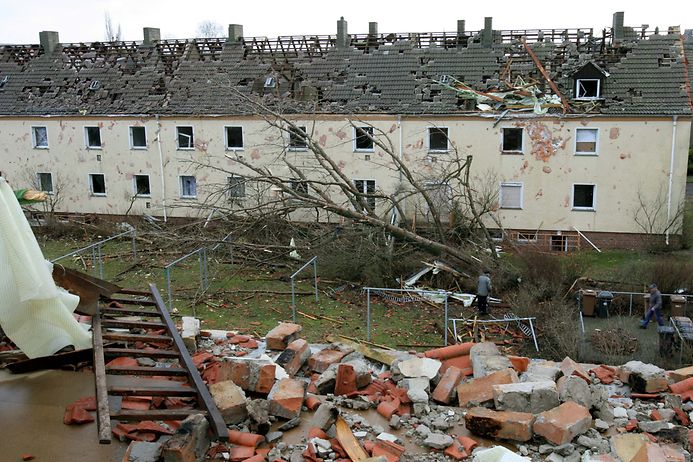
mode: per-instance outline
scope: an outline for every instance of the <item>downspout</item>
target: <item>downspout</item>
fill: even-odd
[[[398,154],[400,162],[402,161],[403,157],[403,149],[402,145],[403,141],[402,125],[401,120],[401,115],[397,115],[398,135]],[[403,175],[401,169],[399,169],[399,185],[401,189],[403,179]],[[406,198],[405,201],[402,205],[402,209],[406,214]],[[402,220],[406,217],[400,217],[400,220]]]
[[[671,215],[672,196],[673,182],[673,172],[674,168],[675,154],[677,127],[677,118],[679,118],[675,115],[673,116],[672,137],[670,161],[669,178],[668,187],[667,210],[667,217],[665,235],[665,242],[668,247],[669,244],[669,235]]]
[[[164,170],[164,165],[162,149],[160,135],[161,137],[161,127],[160,118],[159,114],[156,114],[155,117],[157,124],[157,129],[156,136],[158,148],[160,164],[160,173],[162,193],[162,198],[163,218],[164,222],[167,222],[166,199],[165,181]]]

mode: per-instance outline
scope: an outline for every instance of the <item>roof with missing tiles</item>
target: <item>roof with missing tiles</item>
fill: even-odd
[[[552,93],[518,35],[494,30],[492,46],[483,46],[482,32],[456,36],[441,34],[413,34],[352,37],[349,47],[336,47],[334,37],[281,38],[274,41],[247,38],[235,44],[222,39],[164,40],[149,46],[133,42],[74,44],[62,44],[55,53],[46,53],[39,45],[0,45],[0,115],[92,115],[103,114],[228,115],[253,113],[253,108],[240,95],[257,95],[286,112],[436,114],[477,114],[480,108],[460,97],[456,90],[439,82],[447,75],[479,92],[499,91],[507,81],[534,81],[546,93]],[[628,35],[615,47],[609,40],[578,30],[571,36],[545,38],[541,32],[527,42],[576,113],[620,115],[691,115],[690,80],[693,75],[693,39],[686,40],[676,31],[664,35],[644,33],[639,37],[627,27]],[[600,99],[575,101],[575,76],[590,62],[602,75]]]

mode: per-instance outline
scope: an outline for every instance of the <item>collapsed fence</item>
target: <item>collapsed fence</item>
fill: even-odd
[[[131,243],[131,252],[133,261],[137,261],[137,230],[133,228],[129,230],[93,243],[87,246],[70,252],[50,260],[53,264],[71,257],[78,257],[82,260],[83,254],[91,252],[91,260],[92,270],[97,269],[99,278],[104,279],[104,262],[107,257],[102,250],[106,244],[129,236]]]

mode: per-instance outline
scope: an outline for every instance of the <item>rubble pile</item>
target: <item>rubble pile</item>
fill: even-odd
[[[567,357],[561,363],[504,355],[494,343],[462,343],[419,353],[371,348],[348,340],[314,346],[301,337],[301,325],[281,322],[262,339],[227,331],[200,331],[194,320],[183,320],[184,339],[228,427],[228,442],[211,442],[207,419],[198,414],[181,421],[120,423],[112,431],[120,440],[132,440],[124,461],[194,462],[203,460],[312,462],[323,461],[502,461],[600,462],[690,461],[691,420],[693,416],[693,367],[667,372],[653,365],[633,360],[621,366],[579,364]],[[95,405],[93,399],[83,399],[66,409],[65,423],[88,423]],[[161,405],[155,396],[145,406]]]

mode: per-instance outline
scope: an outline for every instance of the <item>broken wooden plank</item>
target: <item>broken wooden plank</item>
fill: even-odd
[[[97,427],[100,444],[110,444],[111,440],[111,427],[110,422],[111,418],[110,414],[109,407],[105,368],[104,352],[99,309],[97,304],[96,312],[92,319],[93,339],[92,337],[93,349],[93,363],[95,379],[95,389],[97,405]]]
[[[143,342],[172,342],[172,337],[164,335],[133,334],[117,332],[106,332],[102,334],[102,339],[108,340],[130,342],[142,341]]]
[[[187,371],[185,369],[177,367],[156,367],[134,366],[130,367],[110,366],[106,366],[106,370],[107,374],[120,375],[141,375],[164,376],[183,376],[187,375]]]
[[[539,59],[528,44],[525,38],[522,36],[522,42],[525,49],[532,59],[540,72],[549,85],[552,90],[560,98],[563,108],[564,113],[570,112],[570,105],[566,99],[559,90],[552,80],[550,76],[544,67]]]
[[[118,356],[141,357],[153,357],[174,358],[178,358],[178,353],[172,350],[150,349],[113,348],[103,348],[104,355],[108,357]]]
[[[365,460],[369,457],[354,435],[343,417],[339,416],[335,422],[337,439],[353,462],[360,462]]]
[[[151,310],[146,310],[134,308],[108,307],[101,308],[102,315],[110,314],[131,314],[138,315],[146,317],[158,317],[158,312]]]
[[[368,358],[389,366],[397,359],[396,355],[387,350],[383,350],[375,349],[363,344],[345,338],[341,336],[336,336],[328,335],[327,340],[333,343],[340,343],[350,347],[359,352]]]
[[[201,414],[207,416],[207,412],[199,409],[152,409],[148,410],[121,410],[117,412],[112,412],[111,417],[116,420],[125,421],[156,420],[182,420],[193,414]]]
[[[136,328],[153,328],[157,329],[166,328],[166,325],[160,322],[146,321],[130,321],[114,319],[106,319],[101,322],[102,327],[113,327]]]

